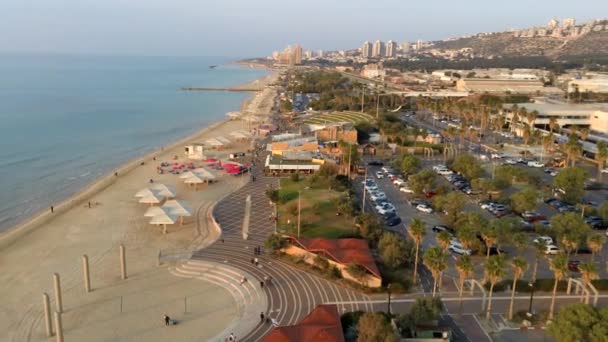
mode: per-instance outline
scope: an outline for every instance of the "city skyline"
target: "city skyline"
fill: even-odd
[[[1,5],[5,17],[0,26],[6,34],[0,39],[0,53],[30,52],[127,55],[166,55],[247,57],[264,55],[294,41],[315,50],[338,50],[359,47],[364,40],[391,39],[397,42],[423,40],[439,40],[455,36],[543,25],[553,18],[573,18],[580,22],[595,19],[600,13],[608,13],[608,5],[599,1],[590,1],[584,6],[564,1],[542,1],[532,4],[519,0],[506,4],[487,4],[476,1],[468,1],[464,4],[444,3],[439,11],[436,4],[406,4],[390,0],[372,3],[357,0],[344,4],[329,4],[316,0],[311,0],[295,8],[275,0],[267,0],[253,4],[240,0],[232,0],[229,4],[196,2],[192,0],[185,0],[169,3],[158,0],[125,3],[115,0],[100,3],[69,0],[50,2],[32,0],[25,3],[14,1]],[[347,16],[343,15],[345,7],[353,11]],[[360,25],[361,21],[378,23],[374,25]],[[290,14],[297,12],[298,21]],[[240,36],[246,39],[239,43]]]

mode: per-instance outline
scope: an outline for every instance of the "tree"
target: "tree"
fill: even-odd
[[[587,172],[583,169],[575,167],[569,167],[561,170],[554,179],[554,187],[564,190],[563,200],[572,204],[580,202],[584,194],[585,181],[587,180],[588,176]]]
[[[380,253],[380,257],[384,264],[394,269],[405,263],[406,251],[406,247],[404,242],[393,233],[384,233],[381,238],[379,242],[378,247]]]
[[[443,309],[443,305],[441,299],[437,297],[430,298],[417,298],[416,300],[410,309],[409,314],[413,321],[414,325],[422,324],[437,320],[440,316]]]
[[[481,232],[481,236],[484,242],[486,249],[486,258],[489,260],[491,247],[495,245],[498,239],[497,233],[495,228],[494,225],[490,225],[482,227]]]
[[[271,234],[265,242],[265,247],[269,250],[275,252],[279,250],[285,246],[285,240],[278,234]]]
[[[273,203],[277,203],[279,199],[279,191],[274,189],[267,189],[265,192],[265,193],[269,200]]]
[[[602,250],[603,246],[606,242],[606,236],[602,234],[592,234],[587,237],[587,246],[591,249],[592,253],[592,260],[594,260],[596,255]]]
[[[509,320],[512,320],[513,316],[513,308],[515,292],[518,279],[524,274],[528,267],[527,261],[523,258],[519,256],[516,257],[511,260],[511,265],[513,272],[513,282],[512,286],[510,303],[508,317]]]
[[[349,164],[351,167],[357,164],[360,159],[360,155],[357,148],[357,144],[350,144],[344,141],[340,141],[339,146],[341,151],[343,164]]]
[[[520,191],[510,196],[510,200],[511,206],[513,210],[519,213],[524,213],[524,212],[533,210],[536,208],[538,199],[540,198],[539,192],[534,188],[530,187],[526,187]]]
[[[571,164],[572,168],[574,166],[577,158],[581,155],[582,151],[582,145],[579,141],[578,135],[573,131],[568,137],[568,141],[564,145],[564,151],[567,157],[567,163]]]
[[[608,201],[603,201],[597,210],[598,215],[604,222],[608,222]]]
[[[504,276],[505,272],[505,258],[501,255],[494,255],[485,263],[484,267],[484,271],[485,277],[490,281],[490,287],[486,312],[486,319],[489,320],[491,315],[492,299],[494,287]]]
[[[434,202],[435,209],[440,212],[444,212],[446,214],[443,218],[447,225],[453,225],[458,219],[462,212],[467,200],[466,196],[460,192],[449,192],[449,193],[435,197]]]
[[[480,163],[476,158],[471,155],[464,154],[456,157],[451,165],[454,170],[460,173],[469,180],[472,180],[476,178],[480,178],[485,173]]]
[[[584,341],[591,341],[593,342],[606,341],[606,336],[608,336],[608,311],[606,308],[599,310],[591,306],[581,303],[577,303],[561,308],[553,321],[548,327],[547,332],[559,342]]]
[[[585,222],[583,218],[579,214],[572,212],[568,212],[555,215],[551,220],[551,227],[560,242],[563,244],[564,248],[567,252],[568,256],[580,246],[585,240],[591,229]]]
[[[470,277],[473,273],[473,265],[470,256],[466,254],[463,254],[456,263],[456,268],[458,272],[459,276],[459,297],[460,307],[459,312],[462,313],[463,305],[462,299],[464,287],[464,283],[466,279]]]
[[[419,172],[409,177],[408,181],[409,185],[414,192],[419,195],[426,191],[430,191],[430,190],[434,189],[436,181],[437,174],[433,170],[429,169],[424,169]]]
[[[357,227],[359,228],[359,232],[361,236],[370,241],[374,241],[378,238],[382,231],[382,226],[383,226],[375,215],[368,213],[363,213],[357,217]]]
[[[425,251],[423,258],[423,262],[425,266],[429,269],[434,279],[433,291],[432,296],[435,297],[438,285],[438,281],[441,273],[447,268],[447,255],[441,248],[437,246],[433,246]]]
[[[436,235],[436,239],[438,244],[443,250],[447,252],[448,249],[451,241],[453,238],[451,234],[449,232],[445,231],[441,231],[440,233]]]
[[[361,316],[357,325],[358,336],[356,341],[363,342],[371,341],[378,342],[391,342],[398,341],[397,335],[392,326],[385,315],[377,312],[366,312]]]
[[[401,171],[405,174],[413,174],[417,172],[420,167],[421,163],[420,164],[420,159],[412,154],[407,153],[409,154],[404,154],[401,160],[400,167]]]
[[[347,265],[346,270],[347,272],[357,280],[361,282],[363,282],[368,274],[365,268],[360,265],[353,263]]]
[[[579,269],[581,274],[581,277],[585,283],[590,284],[592,280],[598,279],[598,268],[596,264],[592,262],[587,262],[579,265]]]
[[[598,151],[595,156],[598,166],[598,180],[600,180],[601,182],[602,177],[602,173],[601,171],[604,167],[608,158],[608,144],[604,141],[598,141],[596,145],[596,147]]]
[[[419,259],[419,252],[421,243],[423,238],[426,234],[426,227],[424,222],[418,218],[414,218],[410,224],[410,233],[414,240],[415,244],[415,260],[413,274],[413,283],[416,284],[417,271]]]
[[[552,320],[554,315],[555,301],[557,290],[558,285],[561,280],[566,276],[567,272],[567,264],[568,262],[566,256],[562,254],[558,254],[551,260],[550,264],[550,268],[554,275],[554,284],[549,312],[548,319]]]

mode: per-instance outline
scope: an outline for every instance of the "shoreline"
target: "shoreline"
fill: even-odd
[[[53,206],[53,213],[50,212],[50,208],[39,210],[15,225],[9,227],[0,233],[0,251],[10,246],[20,238],[34,231],[45,223],[51,221],[56,217],[83,203],[89,198],[102,191],[135,169],[143,163],[153,161],[154,156],[166,150],[171,150],[213,130],[231,121],[228,117],[206,125],[200,129],[187,136],[170,143],[160,148],[145,154],[131,159],[115,167],[114,170],[107,173],[85,185],[79,190],[63,199]],[[259,91],[255,92],[250,96],[241,101],[240,108],[242,111],[251,102],[253,98],[263,90],[267,81],[272,79],[276,75],[276,71],[268,69],[269,73],[261,78],[242,84],[236,86],[239,87],[245,87],[251,84],[256,84],[263,85]]]

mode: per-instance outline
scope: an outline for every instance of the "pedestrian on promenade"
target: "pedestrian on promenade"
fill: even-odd
[[[259,256],[260,255],[262,254],[261,250],[261,246],[257,246],[257,250]]]
[[[271,318],[272,325],[275,327],[278,327],[279,325],[278,321],[274,318]]]
[[[254,264],[255,262],[255,258],[251,258],[251,264]]]
[[[228,338],[228,341],[235,342],[236,340],[236,335],[235,337],[234,333],[231,333]]]
[[[264,287],[264,281],[260,281],[260,285],[263,290]]]
[[[168,315],[164,314],[164,321],[166,326],[169,326],[170,324],[170,317]]]
[[[54,207],[52,205],[50,208],[51,213],[55,212],[54,211]]]
[[[258,266],[259,262],[258,258],[257,257],[255,258],[254,259],[255,266]]]
[[[247,282],[247,278],[243,276],[240,282],[241,286],[242,285]]]
[[[261,323],[264,323],[265,319],[265,316],[263,312],[260,313]]]

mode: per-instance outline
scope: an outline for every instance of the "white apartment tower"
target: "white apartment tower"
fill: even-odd
[[[374,57],[379,58],[384,56],[385,54],[385,45],[382,41],[378,40],[376,40],[373,45],[372,53],[372,57]]]
[[[397,43],[391,40],[390,39],[387,43],[386,48],[386,57],[395,57],[397,52]]]
[[[362,46],[361,51],[361,53],[362,57],[367,58],[371,57],[372,55],[372,45],[369,41],[365,41]]]

